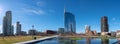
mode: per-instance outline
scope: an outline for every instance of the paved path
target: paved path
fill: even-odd
[[[48,39],[56,37],[58,37],[58,35],[53,35],[55,36],[50,36],[42,38],[35,40],[25,41],[25,42],[13,43],[14,44],[24,44],[33,43],[38,41],[42,41]]]

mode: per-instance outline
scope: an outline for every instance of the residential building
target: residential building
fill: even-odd
[[[3,19],[3,36],[12,36],[14,32],[13,30],[14,30],[13,26],[12,25],[12,15],[11,11],[7,11],[6,14]]]
[[[21,35],[21,25],[19,21],[16,23],[16,35]]]

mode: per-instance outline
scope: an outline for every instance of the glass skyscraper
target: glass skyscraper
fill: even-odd
[[[107,16],[103,16],[101,19],[101,32],[109,32],[108,20]]]
[[[68,12],[65,12],[64,15],[64,21],[65,19],[64,24],[65,28],[64,26],[65,30],[65,33],[76,33],[76,24],[75,17],[72,13]]]
[[[109,32],[109,27],[108,20],[107,16],[103,16],[101,19],[101,35],[107,35]]]

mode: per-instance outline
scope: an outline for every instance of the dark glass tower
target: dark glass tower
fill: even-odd
[[[68,12],[65,11],[64,15],[65,19],[64,17],[65,22],[64,20],[65,32],[68,33],[76,33],[76,24],[75,17],[72,13]]]
[[[108,23],[108,18],[105,16],[104,15],[101,19],[101,32],[109,32],[109,29],[108,26],[109,28]]]

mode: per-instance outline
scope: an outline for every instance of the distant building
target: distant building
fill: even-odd
[[[116,37],[120,37],[120,30],[117,30],[116,35]]]
[[[14,29],[12,25],[12,15],[11,11],[7,11],[6,14],[3,19],[3,36],[12,36],[14,32],[13,29]]]
[[[101,19],[101,35],[106,35],[110,32],[109,31],[108,18],[105,16],[104,15]]]
[[[97,35],[97,33],[95,29],[93,32],[94,35]]]
[[[67,34],[76,33],[76,24],[75,17],[72,13],[64,11],[64,24],[65,28],[64,26],[65,30],[66,35]]]
[[[89,33],[90,31],[90,26],[89,25],[85,25],[85,33]]]
[[[85,34],[88,35],[93,35],[93,33],[90,29],[90,26],[89,25],[85,25]]]
[[[21,25],[19,21],[16,23],[16,35],[21,35]]]
[[[93,31],[92,32],[89,25],[85,25],[85,35],[97,35],[97,32],[95,30]]]
[[[116,32],[111,32],[111,36],[114,37],[116,37]]]
[[[64,28],[59,28],[58,31],[59,34],[64,34]]]
[[[21,35],[25,36],[26,34],[27,36],[27,32],[23,31],[21,31]]]
[[[57,32],[52,30],[46,30],[46,34],[57,34]]]
[[[28,31],[28,35],[36,35],[36,33],[37,31],[33,29],[31,29]]]
[[[41,35],[45,33],[43,33],[38,31],[37,30],[36,35]]]

